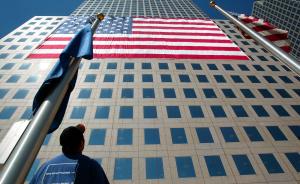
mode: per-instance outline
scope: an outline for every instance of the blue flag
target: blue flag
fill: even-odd
[[[34,98],[33,105],[33,116],[37,112],[40,106],[46,98],[56,87],[62,79],[66,73],[68,69],[71,59],[71,57],[78,58],[92,59],[93,57],[92,35],[91,25],[87,24],[84,28],[79,31],[65,48],[60,55],[59,59],[41,86]],[[63,99],[63,100],[55,117],[48,132],[51,133],[56,130],[59,126],[62,120],[66,110],[70,95],[75,86],[76,81],[78,72],[77,70],[76,73],[70,83],[66,94]]]

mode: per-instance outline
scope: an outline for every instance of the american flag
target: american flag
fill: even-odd
[[[290,43],[288,39],[288,31],[280,29],[266,21],[262,20],[264,19],[259,19],[252,16],[247,16],[243,14],[242,14],[237,17],[243,22],[243,23],[266,38],[267,39],[272,42],[283,50],[288,53],[291,51]],[[248,39],[252,38],[251,37],[242,31],[243,36]]]
[[[94,35],[93,47],[94,54],[94,58],[145,58],[178,59],[202,59],[225,60],[249,60],[247,56],[224,34],[214,22],[208,19],[185,19],[163,18],[131,17],[107,17],[101,22]],[[64,48],[79,29],[83,27],[86,22],[87,17],[70,17],[64,23],[37,48],[27,58],[57,58]]]

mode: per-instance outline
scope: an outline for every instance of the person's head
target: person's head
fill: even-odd
[[[83,134],[85,130],[85,126],[83,124],[79,124],[76,126],[71,126],[64,129],[60,136],[60,145],[62,146],[62,150],[64,154],[67,154],[71,155],[76,154],[81,154],[84,148],[84,136]]]

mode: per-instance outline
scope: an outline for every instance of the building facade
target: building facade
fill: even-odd
[[[288,31],[288,35],[290,42],[291,40],[291,45],[292,49],[291,54],[292,55],[298,59],[299,62],[300,58],[300,5],[300,1],[296,0],[287,0],[283,1],[279,0],[260,0],[254,2],[253,7],[252,15],[256,17],[261,18],[280,28]]]
[[[76,86],[72,94],[63,122],[58,130],[47,136],[26,180],[28,182],[36,170],[42,163],[61,152],[59,144],[59,135],[65,127],[84,122],[87,128],[85,135],[86,140],[85,153],[100,162],[111,183],[258,183],[300,183],[300,122],[300,78],[259,45],[250,40],[244,39],[231,23],[225,20],[215,20],[216,24],[250,57],[249,61],[227,60],[139,59],[104,59],[82,60]],[[26,57],[68,18],[66,17],[34,17],[0,40],[0,139],[2,139],[13,122],[31,117],[31,108],[33,97],[56,60],[52,59],[30,59]],[[85,11],[96,12],[98,8],[104,8],[93,1],[85,1],[72,15],[85,15]],[[201,10],[194,10],[192,3],[184,0],[180,5],[189,4],[190,8],[185,16],[201,15]],[[152,16],[177,17],[175,9],[169,9],[172,13],[164,7],[165,16],[160,11]],[[109,2],[111,8],[108,12],[120,13],[115,5]],[[141,12],[137,10],[138,14],[129,15],[150,16],[145,9]],[[135,7],[132,0],[129,7]]]

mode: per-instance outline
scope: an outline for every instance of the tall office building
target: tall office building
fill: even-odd
[[[300,1],[298,0],[287,0],[283,1],[279,0],[260,0],[254,2],[253,7],[252,15],[256,17],[264,19],[268,21],[274,25],[280,28],[288,31],[288,35],[289,39],[291,42],[292,49],[291,54],[295,57],[300,61],[300,7]]]
[[[102,59],[97,57],[92,60],[82,60],[76,86],[72,94],[63,122],[58,130],[47,136],[28,176],[27,181],[31,178],[37,167],[47,160],[61,152],[59,144],[59,135],[65,127],[83,122],[88,126],[85,135],[86,140],[85,153],[100,162],[111,183],[261,183],[300,183],[300,122],[300,78],[254,41],[244,39],[232,24],[225,20],[213,20],[222,31],[249,56],[249,60],[233,59],[194,59],[108,58]],[[37,90],[56,60],[47,58],[33,58],[38,54],[45,53],[43,44],[52,39],[47,37],[54,32],[59,34],[62,29],[73,32],[72,27],[65,23],[68,17],[39,17],[34,17],[0,40],[0,139],[2,139],[13,122],[30,117],[32,100]],[[196,9],[191,1],[143,1],[140,6],[140,1],[106,1],[86,1],[73,12],[74,16],[86,15],[100,10],[111,15],[157,16],[165,18],[181,17],[185,18],[206,17],[201,11]],[[177,3],[174,9],[170,3]]]

